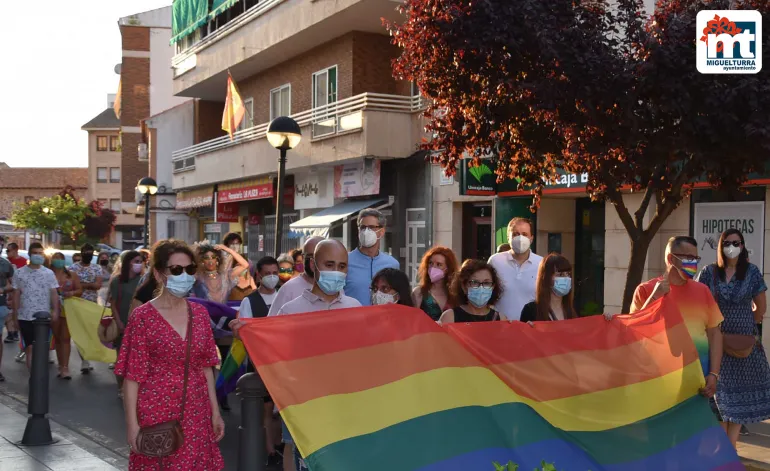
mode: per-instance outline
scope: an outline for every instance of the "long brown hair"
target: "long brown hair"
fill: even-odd
[[[482,270],[488,270],[490,273],[494,282],[494,286],[492,294],[487,304],[494,305],[499,299],[502,294],[503,289],[500,282],[497,272],[492,265],[482,260],[467,259],[462,265],[461,269],[453,279],[451,286],[450,295],[457,301],[457,305],[468,304],[469,300],[463,288],[473,275],[475,273]]]
[[[423,297],[427,295],[432,285],[429,275],[429,269],[430,259],[435,255],[442,255],[445,259],[447,268],[443,282],[448,289],[449,286],[458,269],[458,264],[456,256],[452,250],[444,246],[435,246],[425,253],[421,261],[418,271],[418,277],[420,281],[419,287]],[[450,300],[449,305],[453,304],[450,293]]]
[[[745,240],[741,231],[734,228],[724,230],[719,239],[717,251],[717,259],[718,275],[723,281],[726,278],[725,271],[727,264],[726,257],[723,253],[723,244],[727,237],[731,235],[738,235],[741,242],[741,252],[738,258],[735,275],[737,280],[744,280],[749,266],[748,255],[748,251],[745,245]]]
[[[566,272],[573,273],[572,267],[568,259],[561,255],[556,253],[552,253],[543,258],[539,266],[536,287],[536,306],[537,310],[536,321],[546,321],[550,320],[550,303],[552,292],[554,275],[558,272]],[[574,278],[572,288],[568,294],[562,298],[562,303],[565,319],[577,318],[577,314],[573,306],[574,294]]]

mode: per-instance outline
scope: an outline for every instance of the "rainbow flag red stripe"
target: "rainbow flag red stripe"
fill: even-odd
[[[718,426],[705,399],[697,394],[704,380],[698,355],[676,307],[663,302],[635,316],[619,316],[609,323],[600,316],[565,322],[542,323],[533,328],[525,324],[500,322],[438,326],[419,310],[391,305],[249,320],[242,334],[248,353],[268,387],[298,447],[313,471],[376,470],[493,470],[492,462],[515,462],[523,469],[533,469],[543,461],[555,464],[557,469],[626,471],[667,469],[707,471],[744,469],[723,431]]]

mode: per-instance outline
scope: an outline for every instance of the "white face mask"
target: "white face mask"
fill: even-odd
[[[515,254],[521,254],[525,253],[530,249],[531,241],[529,238],[521,235],[519,235],[512,238],[509,237],[511,247]]]
[[[359,232],[359,242],[362,247],[368,248],[374,246],[377,242],[378,238],[376,233],[370,229],[365,229]]]
[[[733,259],[738,258],[742,250],[741,247],[735,247],[731,245],[732,246],[725,247],[723,248],[723,252],[725,256],[729,259]]]
[[[375,291],[372,295],[372,305],[376,305],[395,304],[397,301],[395,294],[390,294],[379,291]]]
[[[263,277],[262,276],[261,283],[262,285],[269,289],[274,289],[277,285],[279,281],[279,279],[278,275],[267,275]]]

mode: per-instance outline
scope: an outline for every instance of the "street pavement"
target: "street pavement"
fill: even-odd
[[[80,370],[80,359],[74,347],[70,362],[72,380],[68,381],[56,378],[57,368],[55,364],[49,365],[50,403],[49,417],[63,428],[87,441],[114,454],[118,457],[127,460],[129,451],[125,436],[124,415],[122,402],[117,396],[116,381],[112,371],[104,364],[91,362],[95,369],[88,375],[81,375]],[[17,406],[18,411],[25,412],[28,399],[28,373],[24,364],[15,362],[14,358],[18,351],[18,345],[1,343],[4,353],[0,370],[6,378],[6,382],[0,382],[0,404],[6,404],[9,400]],[[229,399],[232,411],[222,411],[227,430],[225,436],[220,443],[220,449],[225,461],[227,471],[235,471],[237,466],[238,438],[237,434],[240,421],[240,410],[238,398],[233,394]],[[7,468],[0,448],[0,470],[15,469]],[[17,440],[22,436],[24,426],[20,427]],[[25,470],[39,468],[20,468]],[[120,469],[126,469],[124,464]]]

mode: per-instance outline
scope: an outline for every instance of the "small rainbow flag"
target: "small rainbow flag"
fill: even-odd
[[[315,471],[339,471],[365,468],[369,471],[445,471],[494,470],[493,463],[517,463],[521,469],[535,469],[543,461],[554,464],[557,470],[628,471],[657,470],[737,471],[745,468],[698,390],[705,384],[699,358],[684,322],[675,305],[664,298],[636,315],[615,317],[610,323],[598,316],[569,321],[529,324],[501,322],[453,324],[443,329],[417,309],[397,305],[379,306],[249,320],[241,332],[250,357],[266,384],[309,468]]]
[[[234,339],[227,356],[221,365],[219,373],[216,380],[216,389],[217,395],[221,400],[236,389],[237,381],[246,371],[246,365],[247,355],[246,350],[242,341],[238,339]]]

